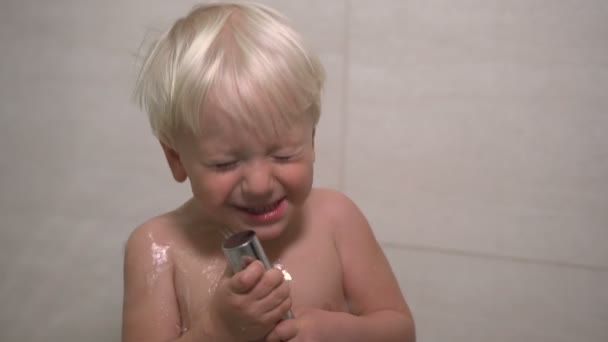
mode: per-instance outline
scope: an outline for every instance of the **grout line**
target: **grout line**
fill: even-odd
[[[392,242],[378,241],[383,248],[392,249],[411,250],[448,255],[498,260],[513,262],[557,267],[592,271],[601,272],[608,272],[608,266],[603,266],[591,265],[567,262],[545,259],[528,258],[509,255],[502,255],[471,251],[467,251],[449,248],[406,244]]]
[[[341,99],[342,103],[341,118],[341,126],[342,130],[341,135],[340,158],[338,189],[344,193],[346,180],[347,139],[349,118],[349,100],[350,62],[350,0],[344,0],[344,17],[343,54],[342,77],[342,94]]]

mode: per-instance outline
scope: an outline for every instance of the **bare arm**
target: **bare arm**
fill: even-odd
[[[170,341],[179,337],[181,330],[178,306],[173,285],[173,265],[167,245],[152,240],[152,232],[154,228],[149,224],[137,228],[131,235],[126,244],[124,266],[124,289],[122,342],[147,341]]]
[[[351,326],[350,332],[354,334],[346,340],[353,341],[415,341],[413,318],[402,294],[398,283],[384,254],[375,237],[367,220],[355,204],[343,195],[336,195],[343,198],[339,200],[338,211],[342,210],[339,220],[344,220],[336,226],[335,236],[338,250],[342,261],[344,276],[344,288],[350,304],[351,312],[355,317],[341,319],[340,322]]]
[[[366,219],[354,203],[341,194],[332,191],[325,194],[331,204],[331,214],[335,228],[334,235],[343,270],[343,284],[345,293],[350,305],[350,313],[331,312],[319,310],[306,310],[302,312],[296,312],[296,320],[282,322],[269,337],[268,341],[275,341],[292,339],[294,341],[309,340],[340,342],[364,342],[380,341],[411,342],[415,341],[414,323],[409,309],[402,294],[397,281],[383,252],[376,240]]]

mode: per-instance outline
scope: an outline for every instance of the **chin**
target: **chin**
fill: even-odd
[[[276,239],[280,237],[286,232],[287,228],[287,224],[284,222],[279,222],[269,226],[262,226],[256,227],[254,226],[247,228],[253,230],[260,241],[265,241],[272,240]]]

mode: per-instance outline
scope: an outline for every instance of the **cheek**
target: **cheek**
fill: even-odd
[[[201,202],[211,205],[219,205],[226,201],[229,197],[231,193],[235,183],[232,176],[226,175],[206,174],[208,175],[199,175],[196,177],[191,177],[190,182],[193,195]]]
[[[312,164],[309,164],[302,172],[302,185],[309,188],[312,187],[314,170]]]
[[[287,178],[286,182],[292,193],[293,191],[293,195],[299,198],[306,198],[312,186],[313,178],[313,170],[312,165],[306,164],[302,164],[289,169],[286,174]]]

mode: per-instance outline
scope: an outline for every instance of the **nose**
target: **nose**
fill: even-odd
[[[274,179],[273,181],[272,167],[271,163],[264,161],[253,161],[245,168],[241,184],[243,195],[251,197],[263,197],[272,194]]]

